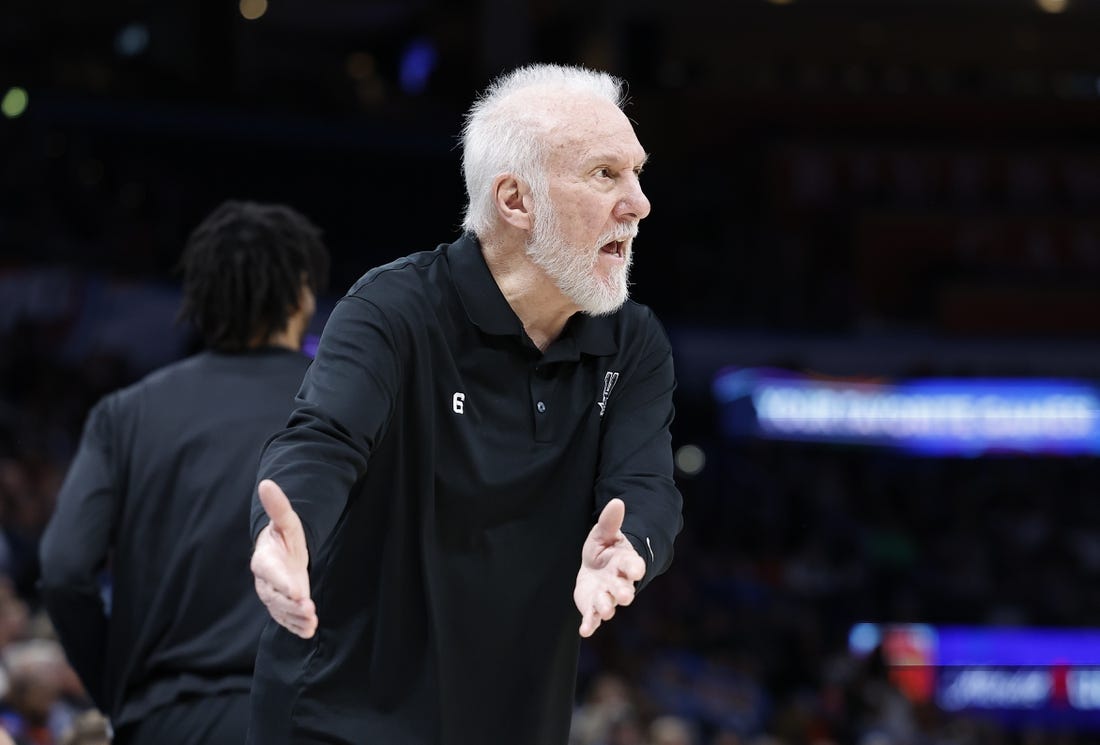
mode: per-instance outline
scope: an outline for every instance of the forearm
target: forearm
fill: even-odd
[[[89,695],[99,710],[110,712],[110,703],[107,699],[104,682],[109,621],[99,589],[94,583],[82,583],[50,584],[43,582],[40,588],[42,600],[71,666],[76,672]]]
[[[376,306],[360,298],[349,297],[338,303],[327,323],[313,364],[306,374],[297,398],[298,404],[286,428],[273,436],[264,449],[256,480],[271,479],[282,488],[302,522],[311,557],[322,546],[343,513],[350,491],[365,471],[370,454],[384,434],[400,384],[400,362],[389,326]],[[253,501],[251,532],[253,541],[267,521],[257,499]]]
[[[106,564],[117,501],[114,414],[118,398],[111,396],[98,403],[90,413],[80,445],[58,494],[56,507],[39,545],[41,576],[39,586],[42,599],[68,658],[98,707],[110,712],[104,684],[108,621],[97,578]]]
[[[682,497],[674,482],[670,427],[674,417],[673,395],[675,384],[671,351],[662,334],[655,334],[651,337],[646,356],[627,382],[616,405],[609,408],[602,442],[600,472],[596,487],[596,511],[600,511],[612,498],[621,498],[627,507],[622,531],[646,563],[645,577],[637,584],[640,590],[671,564],[674,540],[682,527]]]
[[[646,563],[645,577],[638,583],[638,589],[644,588],[651,580],[665,571],[672,562],[674,540],[682,527],[682,499],[680,493],[671,482],[667,484],[658,481],[644,488],[631,491],[623,498],[627,503],[627,515],[622,528],[624,534]]]
[[[290,427],[272,438],[264,452],[259,468],[257,481],[271,478],[283,490],[302,522],[308,549],[311,556],[324,544],[342,514],[352,487],[365,471],[368,458],[367,446],[356,443],[340,432],[334,424],[314,415],[307,409],[297,411]],[[251,533],[253,540],[268,522],[258,498],[253,501]]]

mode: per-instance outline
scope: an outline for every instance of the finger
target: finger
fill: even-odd
[[[580,636],[586,638],[591,636],[599,626],[601,621],[592,609],[583,614],[582,622],[579,630]]]
[[[306,639],[310,638],[315,634],[317,627],[317,618],[305,619],[289,618],[284,620],[278,620],[280,624],[299,637]]]
[[[291,616],[306,618],[315,613],[315,609],[311,600],[294,599],[279,591],[278,588],[258,577],[255,584],[257,594],[271,615],[277,618]]]
[[[602,620],[608,620],[615,614],[615,604],[614,599],[609,592],[603,591],[598,594],[595,601],[594,608],[596,615]]]
[[[608,502],[602,511],[593,532],[593,536],[603,544],[610,544],[616,542],[625,516],[625,503],[620,498],[614,498]]]
[[[614,561],[617,574],[632,582],[640,581],[644,577],[646,569],[645,561],[637,553],[628,542],[629,550],[624,549],[619,556],[615,557]]]
[[[609,591],[615,603],[620,606],[629,606],[633,601],[635,597],[635,590],[632,582],[618,581],[613,583]]]
[[[304,569],[295,570],[287,565],[287,557],[284,551],[278,548],[275,544],[279,539],[271,535],[272,525],[267,525],[260,533],[249,567],[257,580],[266,582],[276,591],[289,598],[296,600],[309,599],[309,586],[308,575]]]
[[[297,633],[302,632],[308,632],[307,638],[317,626],[318,621],[314,604],[311,600],[301,601],[294,601],[277,592],[269,584],[256,580],[256,591],[272,618],[285,627]]]
[[[294,528],[301,524],[289,500],[277,483],[269,479],[264,479],[259,483],[258,492],[261,503],[274,528],[281,533]]]
[[[290,584],[284,567],[280,566],[258,540],[256,549],[250,562],[250,568],[255,578],[257,591],[263,600],[266,592],[276,592],[288,597],[292,596]],[[263,531],[268,531],[270,526],[266,526]]]
[[[287,611],[286,607],[277,603],[268,608],[272,618],[283,627],[303,638],[311,638],[318,627],[318,618],[314,613],[302,614],[292,610]]]
[[[317,617],[313,614],[304,615],[291,612],[293,613],[285,613],[274,616],[280,623],[296,633],[311,630],[317,627]]]

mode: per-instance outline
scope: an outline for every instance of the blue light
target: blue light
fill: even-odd
[[[319,335],[311,333],[307,333],[303,341],[302,349],[302,353],[310,358],[314,358],[316,355],[320,339]]]
[[[715,381],[713,391],[720,404],[727,435],[753,435],[766,438],[890,446],[921,454],[975,456],[992,452],[1037,453],[1066,455],[1100,454],[1100,387],[1075,381],[1046,379],[923,379],[889,384],[815,379],[777,371],[748,369],[723,372]]]
[[[146,50],[149,40],[149,30],[143,23],[130,23],[121,29],[116,36],[114,45],[117,53],[124,57],[136,57]]]
[[[853,626],[849,635],[849,648],[855,654],[862,656],[870,654],[881,642],[881,634],[877,625],[872,623],[860,623]]]
[[[438,55],[434,45],[429,39],[419,38],[412,41],[406,48],[402,56],[400,68],[400,84],[403,91],[408,94],[413,95],[422,93],[426,88],[431,75],[436,65]]]

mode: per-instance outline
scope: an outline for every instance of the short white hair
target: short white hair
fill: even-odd
[[[518,68],[495,79],[472,105],[466,116],[462,134],[463,163],[467,200],[463,228],[483,238],[493,224],[495,209],[492,185],[498,175],[508,173],[526,182],[537,197],[545,197],[547,190],[545,167],[545,133],[550,124],[537,109],[531,112],[515,102],[516,93],[542,90],[569,97],[593,97],[606,100],[621,109],[624,104],[624,85],[622,80],[607,73],[576,66],[549,64],[536,64]]]

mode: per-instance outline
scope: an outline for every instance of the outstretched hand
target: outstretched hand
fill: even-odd
[[[311,598],[308,570],[309,556],[302,523],[281,488],[273,480],[265,479],[260,482],[258,489],[260,501],[270,521],[258,535],[251,562],[251,569],[255,579],[256,592],[274,620],[293,633],[303,638],[314,636],[318,623],[315,606]]]
[[[625,503],[616,497],[607,504],[587,538],[582,549],[582,559],[574,591],[574,601],[582,616],[579,632],[582,637],[590,637],[602,622],[614,617],[616,607],[629,605],[635,597],[634,583],[644,577],[646,567],[644,561],[621,531],[625,513]]]

